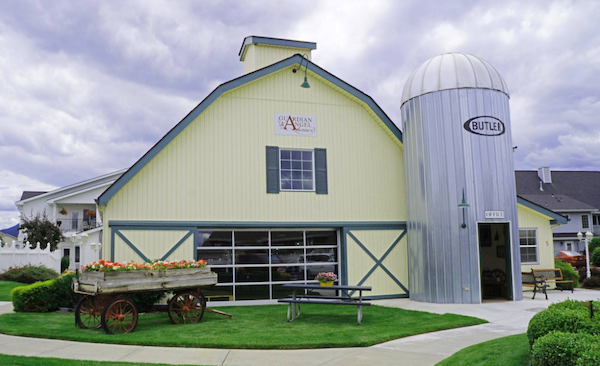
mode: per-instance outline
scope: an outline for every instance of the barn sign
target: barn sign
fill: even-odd
[[[287,114],[275,114],[275,134],[280,135],[305,136],[316,136],[316,116]]]

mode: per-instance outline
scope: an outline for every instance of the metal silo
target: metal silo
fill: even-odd
[[[448,53],[433,58],[425,62],[410,75],[404,88],[401,105],[405,158],[408,211],[408,241],[410,298],[414,300],[443,303],[480,303],[483,296],[497,296],[514,300],[522,300],[516,193],[512,146],[508,89],[500,74],[487,62],[470,54]]]

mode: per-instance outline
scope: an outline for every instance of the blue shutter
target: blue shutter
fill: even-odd
[[[279,148],[272,146],[266,146],[266,167],[267,193],[279,193],[280,189],[279,176]]]
[[[328,194],[327,173],[327,168],[326,149],[318,148],[314,150],[315,162],[315,189],[317,194]]]

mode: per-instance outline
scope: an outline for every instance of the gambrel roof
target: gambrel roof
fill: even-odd
[[[224,93],[291,66],[303,62],[308,62],[308,72],[319,76],[365,103],[383,123],[391,133],[402,143],[402,134],[399,129],[371,97],[310,61],[306,61],[299,53],[266,67],[224,83],[220,85],[214,90],[147,152],[125,173],[106,190],[100,196],[96,202],[100,205],[104,205],[141,170],[205,110]]]

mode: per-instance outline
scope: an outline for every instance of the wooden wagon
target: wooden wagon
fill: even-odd
[[[134,330],[138,321],[138,311],[135,305],[127,296],[128,294],[152,291],[172,291],[175,295],[168,301],[168,316],[174,324],[186,324],[199,322],[202,318],[205,310],[229,316],[231,315],[214,310],[206,309],[206,301],[201,291],[201,287],[217,284],[217,274],[205,267],[182,269],[99,272],[82,272],[78,277],[73,279],[73,289],[75,293],[84,295],[77,304],[75,310],[75,320],[77,325],[82,328],[103,328],[106,333],[128,333]]]

